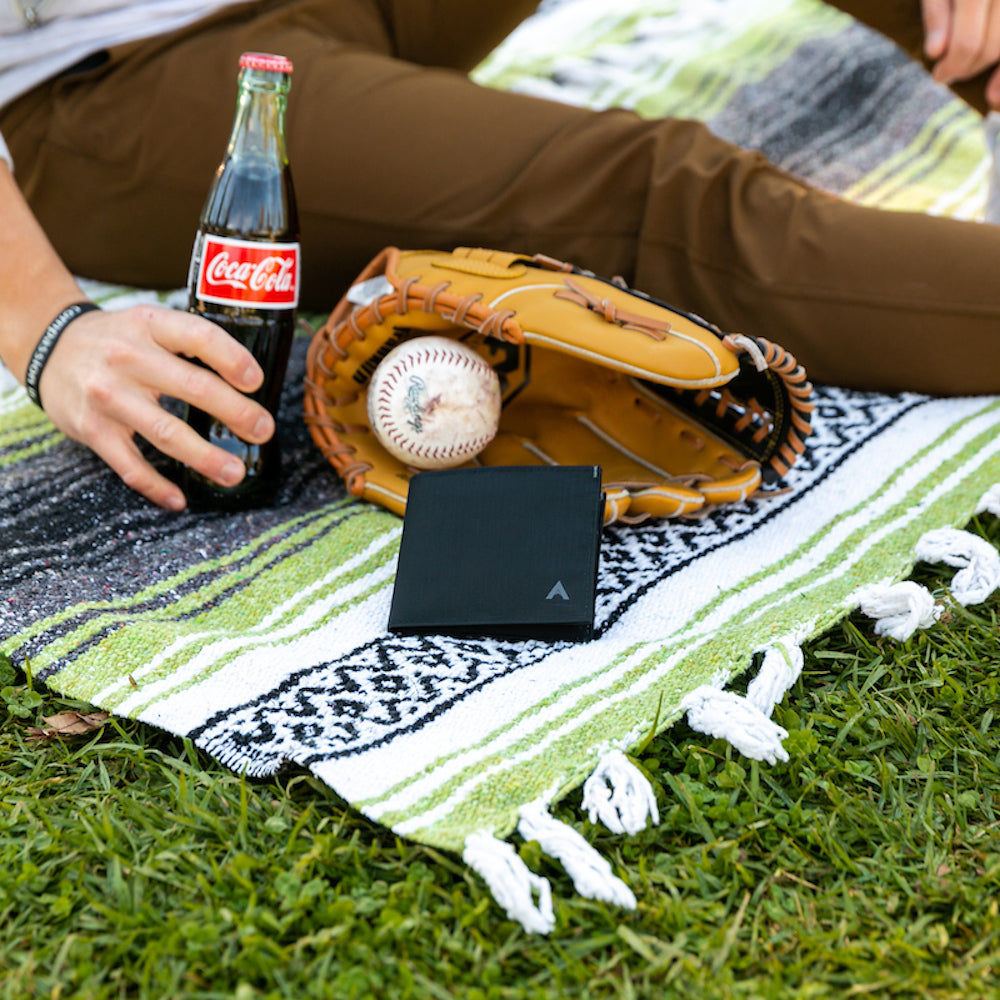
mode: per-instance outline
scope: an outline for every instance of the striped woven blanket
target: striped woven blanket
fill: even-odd
[[[280,421],[288,458],[286,479],[275,507],[245,515],[166,513],[133,496],[93,455],[63,438],[16,386],[0,393],[0,651],[63,693],[186,736],[234,769],[262,779],[290,763],[308,768],[369,817],[416,841],[460,852],[490,885],[501,905],[528,928],[547,932],[554,921],[548,883],[528,868],[506,840],[516,831],[562,862],[580,893],[634,907],[633,894],[575,829],[552,818],[550,805],[580,785],[589,817],[625,834],[656,820],[656,799],[627,752],[646,736],[681,719],[758,760],[782,759],[784,733],[770,714],[798,674],[802,645],[858,606],[874,615],[872,629],[899,637],[934,623],[935,597],[905,579],[917,559],[943,560],[958,568],[951,597],[969,603],[983,600],[1000,582],[1000,560],[990,545],[958,529],[979,509],[1000,513],[1000,401],[819,390],[814,439],[783,494],[722,510],[698,521],[610,528],[602,540],[595,640],[582,644],[391,636],[386,628],[401,521],[349,496],[311,443],[301,418],[304,341],[294,350]],[[476,72],[481,83],[597,107],[620,104],[646,114],[700,117],[725,138],[748,145],[833,192],[889,209],[909,208],[973,218],[983,214],[988,166],[980,120],[884,40],[815,0],[564,0],[547,4]],[[89,284],[86,292],[110,308],[157,298],[182,306],[183,297]],[[742,673],[753,676],[744,696],[726,689]]]

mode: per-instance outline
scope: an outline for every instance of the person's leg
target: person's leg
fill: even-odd
[[[300,37],[312,38],[312,29],[296,26],[318,8],[344,40],[327,43],[330,52],[351,47],[389,52],[392,44],[376,0],[338,0],[335,4],[269,1],[233,6],[179,33],[114,48],[96,68],[68,72],[0,110],[0,126],[13,156],[16,178],[40,222],[68,266],[79,276],[164,289],[183,285],[199,215],[214,173],[223,155],[235,111],[239,54],[248,50],[280,51],[289,25]],[[308,67],[299,64],[292,78],[293,106],[310,86]],[[337,134],[315,137],[308,155],[326,155],[338,145]]]
[[[644,121],[624,110],[599,113],[477,87],[457,72],[422,68],[317,35],[312,21],[302,22],[284,15],[161,43],[157,54],[125,63],[127,85],[66,92],[51,119],[38,169],[28,178],[38,212],[74,268],[105,279],[175,286],[182,283],[197,215],[231,120],[232,79],[239,51],[267,46],[287,53],[297,65],[289,121],[290,149],[303,227],[306,308],[329,309],[369,258],[386,244],[421,249],[473,244],[557,256],[605,275],[621,274],[636,287],[733,330],[765,336],[794,352],[816,380],[869,388],[956,392],[1000,391],[1000,285],[995,280],[1000,228],[857,207],[820,193],[752,154],[721,141],[700,124],[680,120]],[[11,145],[17,159],[20,139],[15,129]]]
[[[422,65],[470,71],[520,23],[538,7],[539,0],[377,0],[392,40],[392,55]]]
[[[1000,252],[1000,229],[914,214],[880,212],[835,199],[778,170],[761,156],[724,143],[699,124],[680,120],[644,121],[625,111],[597,113],[478,88],[453,75],[424,71],[366,55],[323,62],[321,92],[343,95],[337,118],[347,136],[368,138],[343,144],[336,169],[337,195],[309,180],[303,222],[320,246],[340,249],[322,262],[334,291],[354,270],[342,266],[352,255],[367,256],[386,243],[418,248],[481,245],[558,256],[607,276],[620,274],[637,287],[734,330],[767,336],[797,354],[816,380],[869,388],[957,392],[1000,391],[1000,285],[994,278]],[[316,102],[301,110],[300,128],[311,134],[329,126],[329,112]]]
[[[436,147],[436,130],[448,122],[448,86],[425,106],[409,98],[410,81],[420,76],[415,63],[370,57],[374,52],[393,57],[403,52],[419,63],[439,58],[456,66],[472,66],[538,5],[536,0],[336,0],[271,0],[232,8],[169,37],[123,46],[95,67],[67,74],[0,111],[0,126],[13,153],[20,185],[61,255],[77,274],[130,284],[169,288],[183,284],[199,212],[226,143],[235,105],[238,54],[248,49],[277,50],[292,56],[295,67],[288,119],[290,154],[306,240],[306,295],[323,305],[394,232],[397,219],[405,228],[407,208],[420,209],[424,194],[416,186],[416,171],[426,169],[436,198],[452,184],[445,149]],[[472,134],[455,132],[451,139],[463,143],[484,133],[479,121]],[[464,76],[441,70],[441,77],[465,90]],[[521,142],[532,142],[535,133],[527,122]],[[353,101],[360,100],[366,112],[358,114]],[[474,177],[467,172],[461,182],[473,185]]]
[[[829,3],[892,39],[912,57],[929,69],[931,64],[924,54],[924,31],[920,0],[825,0]],[[982,114],[988,110],[985,98],[985,87],[993,70],[985,70],[972,79],[951,84],[951,90]]]
[[[696,171],[684,181],[685,196],[668,192],[672,182],[654,187],[642,221],[635,284],[649,288],[664,273],[670,274],[670,293],[723,327],[769,338],[793,352],[816,381],[887,391],[912,390],[940,394],[1000,392],[1000,286],[994,276],[1000,250],[1000,227],[911,213],[883,211],[856,205],[824,194],[760,161],[723,155],[698,157]],[[674,158],[678,152],[670,150],[653,159]]]

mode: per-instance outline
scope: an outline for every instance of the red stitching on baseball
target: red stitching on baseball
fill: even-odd
[[[435,445],[412,437],[406,426],[397,423],[393,411],[394,397],[398,396],[404,372],[418,372],[422,364],[438,365],[443,364],[465,372],[493,373],[492,367],[480,356],[470,357],[466,352],[439,345],[429,346],[420,344],[408,354],[397,358],[390,369],[381,373],[373,404],[373,413],[378,419],[383,438],[401,451],[423,461],[449,462],[476,454],[492,441],[496,430],[465,441],[446,445]],[[424,409],[422,402],[417,401],[418,414],[413,416],[418,425]],[[414,430],[420,433],[420,426],[414,426]]]

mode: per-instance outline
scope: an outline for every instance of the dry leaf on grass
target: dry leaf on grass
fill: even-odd
[[[102,727],[111,715],[107,712],[101,711],[89,714],[83,714],[71,711],[42,718],[47,725],[42,727],[28,727],[27,732],[27,738],[39,740],[61,738],[86,734]]]

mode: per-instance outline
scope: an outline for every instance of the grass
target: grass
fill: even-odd
[[[1000,997],[1000,601],[971,609],[950,605],[944,622],[902,644],[874,639],[869,621],[856,615],[807,647],[805,672],[775,715],[789,731],[790,762],[769,768],[740,758],[725,746],[677,726],[646,746],[641,764],[656,778],[661,824],[631,839],[611,835],[581,819],[578,794],[555,811],[582,831],[637,893],[640,907],[631,914],[577,897],[567,877],[530,843],[516,842],[524,858],[553,883],[558,924],[551,937],[530,936],[505,917],[479,879],[458,858],[400,840],[352,811],[307,773],[255,785],[227,771],[185,742],[140,724],[115,719],[95,733],[69,740],[31,741],[27,725],[77,705],[7,674],[0,699],[0,998],[371,998],[886,997],[985,998]],[[946,598],[947,574],[921,568],[918,579]],[[987,516],[974,529],[1000,546],[1000,524]]]

